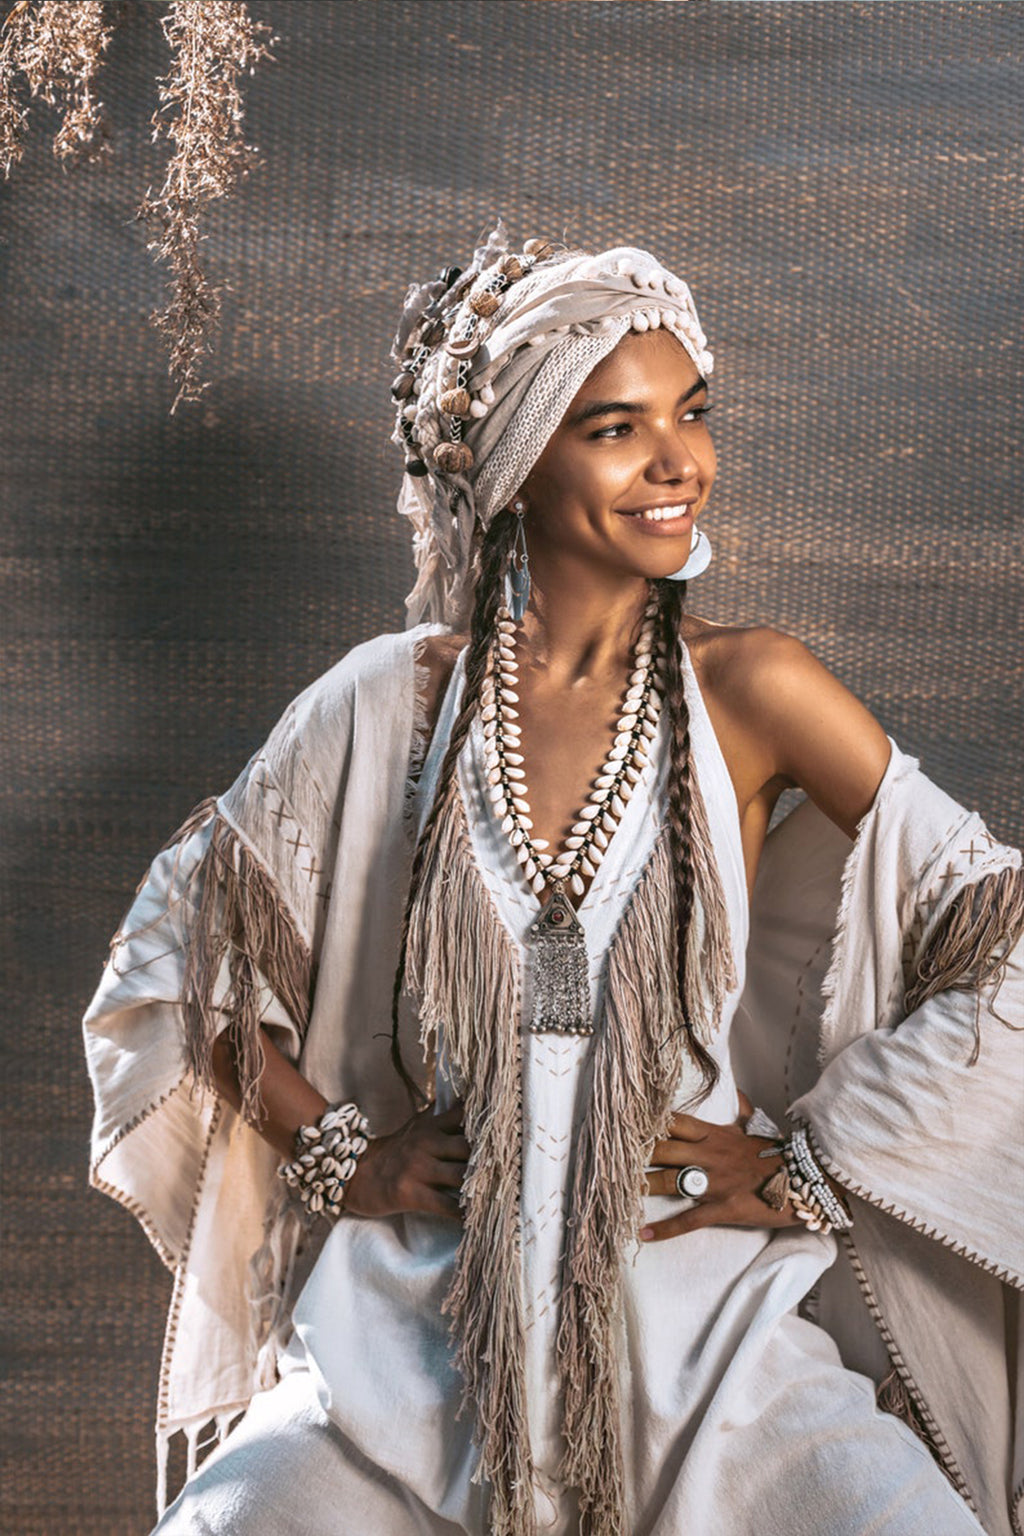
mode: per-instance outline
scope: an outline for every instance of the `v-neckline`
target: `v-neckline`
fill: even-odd
[[[543,911],[554,887],[547,887],[539,894],[535,892],[516,856],[516,851],[502,827],[488,794],[487,774],[484,764],[484,739],[482,719],[478,711],[471,722],[467,744],[470,748],[472,768],[484,814],[498,844],[507,856],[509,867],[516,870],[516,890],[524,899],[534,916]],[[617,860],[610,856],[629,818],[641,812],[631,810],[637,801],[648,803],[652,776],[656,777],[661,757],[665,714],[661,715],[632,794],[626,804],[624,813],[608,836],[608,847],[595,873],[590,879],[582,896],[577,897],[563,885],[566,895],[578,916],[597,905],[593,895],[606,883]],[[464,681],[466,648],[456,661],[457,678],[453,673],[452,683],[457,685],[460,699]]]

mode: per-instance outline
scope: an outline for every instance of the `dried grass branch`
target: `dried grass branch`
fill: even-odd
[[[200,217],[209,203],[226,195],[247,172],[257,149],[243,140],[243,102],[238,82],[243,70],[251,73],[259,59],[272,59],[270,28],[251,19],[247,4],[234,0],[172,0],[162,24],[172,55],[171,73],[160,80],[160,106],[153,118],[153,139],[168,138],[174,147],[160,192],[148,191],[135,216],[158,232],[147,247],[171,268],[170,304],[151,318],[171,345],[170,370],[178,386],[172,414],[181,400],[196,400],[206,386],[198,380],[202,358],[210,350],[220,314],[222,288],[211,284],[200,261]]]
[[[0,29],[0,162],[6,178],[22,156],[28,110],[19,91],[19,74],[32,95],[61,111],[62,120],[52,146],[60,160],[97,158],[109,148],[109,130],[102,103],[95,98],[92,87],[113,30],[100,0],[42,0],[33,6],[28,0],[17,0]]]

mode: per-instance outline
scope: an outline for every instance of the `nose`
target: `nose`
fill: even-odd
[[[683,483],[696,477],[699,471],[697,459],[686,433],[681,431],[674,425],[667,425],[657,434],[652,446],[650,460],[647,473],[649,478],[658,483],[675,482]]]

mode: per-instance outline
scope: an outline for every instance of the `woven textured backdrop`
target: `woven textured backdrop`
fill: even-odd
[[[247,83],[248,133],[263,162],[209,224],[209,266],[232,285],[209,391],[173,417],[161,341],[146,323],[162,285],[131,212],[164,163],[147,130],[165,57],[157,4],[126,5],[100,81],[117,133],[109,163],[64,174],[49,152],[47,108],[34,108],[27,158],[0,193],[0,439],[4,736],[5,1226],[4,1530],[18,1536],[145,1533],[153,1504],[152,1420],[167,1278],[132,1219],[84,1185],[89,1106],[78,1024],[118,919],[150,856],[198,798],[227,786],[291,696],[359,638],[398,624],[412,564],[393,507],[399,464],[389,438],[387,345],[406,282],[465,256],[493,213],[503,213],[516,237],[563,233],[576,242],[647,244],[690,280],[717,355],[719,486],[707,515],[717,559],[691,596],[718,620],[768,621],[802,635],[936,778],[1014,841],[1024,832],[1021,762],[1019,287],[1023,9],[1018,3],[578,3],[574,0],[252,0],[279,35],[276,60]]]

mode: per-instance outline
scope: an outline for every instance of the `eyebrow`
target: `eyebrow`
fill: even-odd
[[[580,425],[597,417],[612,413],[625,413],[633,415],[645,414],[649,408],[642,403],[634,401],[595,401],[584,406],[570,417],[567,425],[572,426]],[[707,388],[707,382],[702,377],[678,398],[677,408],[698,392]]]

